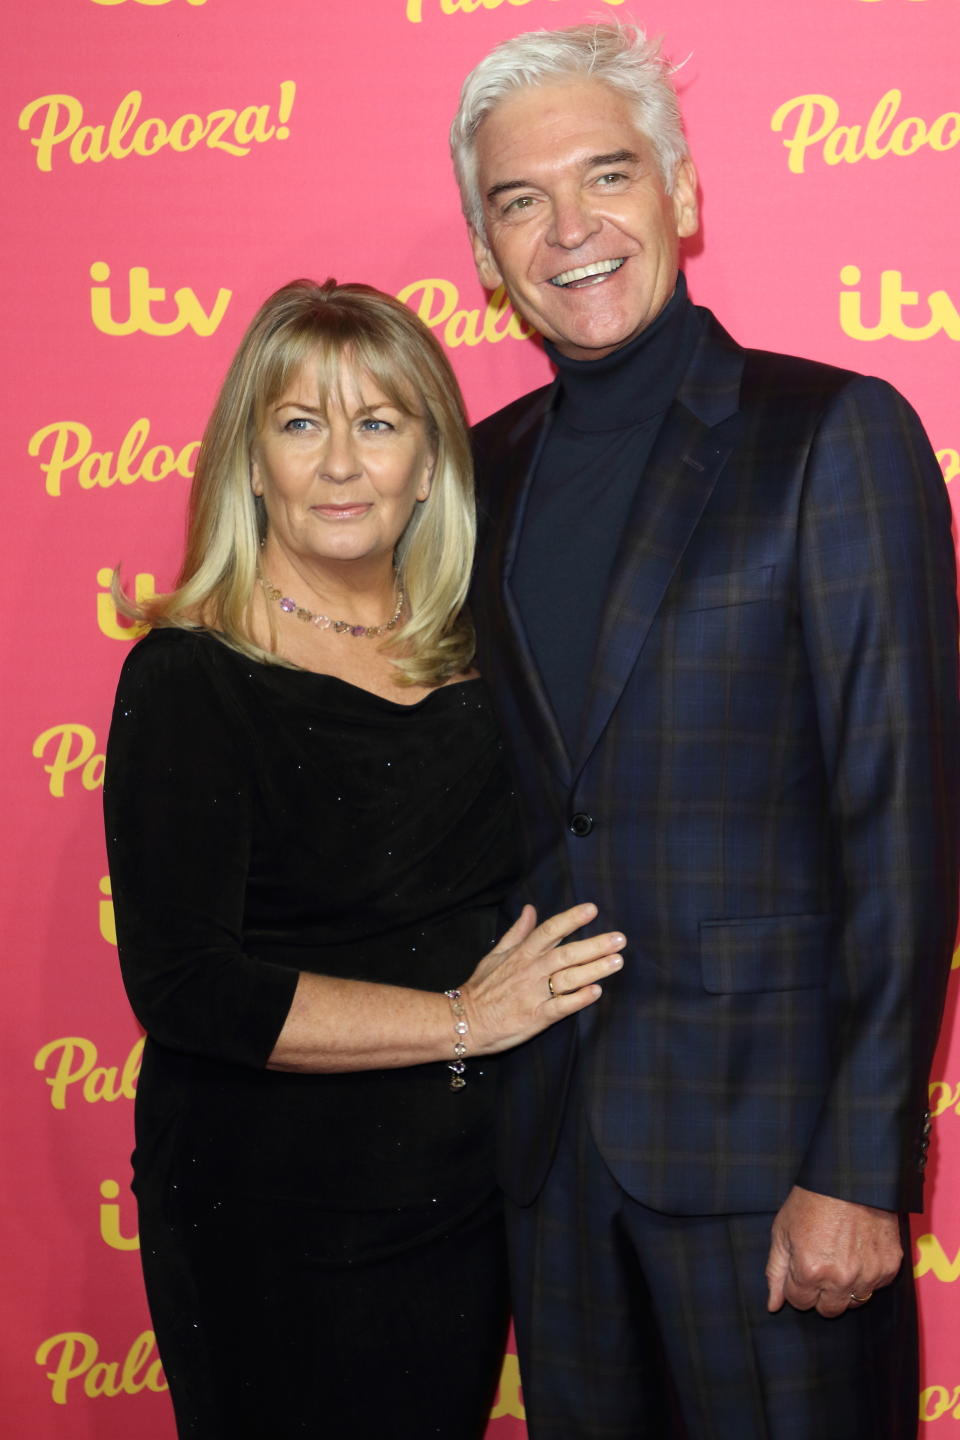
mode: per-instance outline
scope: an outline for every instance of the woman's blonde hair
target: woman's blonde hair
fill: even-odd
[[[472,463],[463,402],[453,371],[438,343],[411,310],[391,296],[363,284],[339,285],[331,278],[322,285],[297,279],[272,294],[254,317],[233,360],[204,433],[190,496],[185,557],[173,591],[126,610],[150,625],[213,629],[235,648],[257,659],[285,663],[276,653],[276,628],[270,612],[272,650],[266,651],[252,641],[252,603],[259,576],[259,551],[267,529],[263,502],[251,490],[251,446],[267,412],[307,362],[315,363],[322,405],[338,394],[342,364],[369,375],[395,407],[424,421],[435,456],[430,494],[418,505],[395,550],[398,575],[410,604],[411,618],[383,644],[401,652],[395,661],[404,683],[436,686],[468,667],[473,655],[473,629],[464,608],[472,565],[475,534]]]

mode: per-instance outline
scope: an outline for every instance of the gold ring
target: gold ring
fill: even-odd
[[[552,974],[547,976],[547,982],[550,998],[556,998],[556,992],[554,986]]]
[[[852,1292],[850,1294],[850,1300],[858,1305],[867,1303],[872,1297],[874,1292],[871,1290],[863,1296],[859,1296]]]

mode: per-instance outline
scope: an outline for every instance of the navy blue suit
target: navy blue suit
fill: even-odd
[[[552,387],[523,398],[475,428],[482,526],[474,604],[480,665],[492,684],[515,764],[526,828],[529,896],[543,917],[579,899],[598,903],[596,929],[621,928],[629,938],[625,966],[596,1005],[507,1056],[501,1144],[502,1184],[518,1207],[535,1201],[550,1174],[572,1074],[591,1141],[621,1191],[660,1217],[773,1215],[793,1186],[892,1210],[920,1209],[927,1139],[926,1090],[956,927],[958,728],[955,569],[946,486],[915,414],[888,384],[808,361],[741,349],[711,317],[652,450],[616,559],[577,741],[568,753],[528,647],[509,581],[527,489],[551,414]]]

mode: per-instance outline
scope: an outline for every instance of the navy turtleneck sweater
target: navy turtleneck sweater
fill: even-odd
[[[549,341],[545,349],[559,370],[560,396],[531,485],[510,584],[536,661],[569,751],[574,750],[614,560],[636,490],[659,429],[690,360],[701,329],[701,316],[688,299],[684,277],[680,274],[674,295],[651,325],[626,346],[599,360],[578,361],[563,357]]]

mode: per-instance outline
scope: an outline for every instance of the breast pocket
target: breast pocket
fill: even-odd
[[[783,991],[821,988],[827,983],[833,921],[830,915],[810,914],[750,918],[701,920],[699,926],[702,977],[705,991],[718,994]]]

